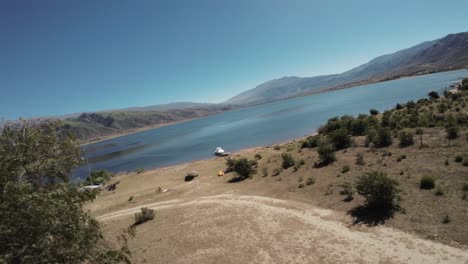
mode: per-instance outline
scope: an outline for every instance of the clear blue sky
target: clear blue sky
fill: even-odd
[[[468,1],[395,0],[389,1],[367,0],[340,1],[258,0],[170,0],[166,1],[148,0],[81,0],[77,1],[49,0],[1,0],[0,5],[0,116],[10,119],[53,115],[165,103],[177,101],[219,102],[270,79],[286,76],[310,76],[342,72],[380,55],[393,52],[425,41],[468,30]]]

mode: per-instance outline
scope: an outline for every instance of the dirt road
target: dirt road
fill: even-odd
[[[130,246],[135,251],[134,258],[137,263],[355,263],[468,263],[468,250],[449,246],[390,228],[381,226],[371,228],[360,226],[346,226],[345,216],[330,210],[320,209],[304,203],[258,196],[225,194],[202,197],[191,200],[177,199],[143,205],[156,210],[156,219],[137,227],[137,237],[131,241]],[[141,206],[97,216],[108,232],[116,232],[117,228],[123,228],[132,222],[134,213],[140,210]]]

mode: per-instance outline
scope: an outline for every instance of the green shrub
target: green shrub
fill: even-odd
[[[87,177],[86,182],[88,184],[92,185],[94,184],[99,185],[104,183],[111,179],[113,175],[111,172],[104,170],[100,170],[98,171],[91,171],[91,173],[90,177]]]
[[[254,158],[258,160],[262,159],[262,155],[258,153],[257,154],[256,153],[254,157],[256,157]]]
[[[319,136],[312,136],[314,137],[309,137],[302,142],[301,148],[314,148],[318,146],[321,139],[321,137]]]
[[[319,160],[320,164],[318,165],[322,165],[324,166],[334,162],[335,160],[336,162],[335,150],[334,146],[332,144],[328,143],[322,143],[318,148],[317,153],[318,151],[319,156]]]
[[[366,201],[366,206],[371,208],[382,209],[392,209],[397,208],[400,197],[399,195],[400,191],[398,187],[398,182],[393,179],[389,178],[385,173],[379,172],[367,172],[357,180],[356,189],[359,194],[365,197]]]
[[[155,214],[153,209],[148,209],[150,208],[143,207],[142,209],[141,207],[141,212],[135,213],[135,223],[133,224],[134,226],[142,224],[146,222],[154,219]]]
[[[133,201],[134,197],[135,196],[130,196],[128,200],[129,202]]]
[[[366,139],[366,145],[368,145],[373,142],[373,146],[377,148],[381,148],[390,146],[393,142],[392,135],[390,130],[386,128],[379,127],[375,129],[370,131],[369,132]]]
[[[375,109],[370,109],[369,112],[371,115],[378,115],[379,113],[379,111]]]
[[[274,150],[278,151],[282,148],[281,147],[277,145],[277,146],[274,147]]]
[[[414,134],[408,131],[401,131],[399,134],[399,142],[400,140],[399,146],[402,147],[406,147],[414,144],[413,135]]]
[[[345,167],[344,165],[341,171],[342,173],[346,173],[350,171],[350,166],[349,165],[345,165]]]
[[[268,169],[265,167],[262,168],[262,173],[263,177],[267,177],[268,175]]]
[[[460,163],[463,161],[463,156],[459,154],[459,155],[456,156],[454,160],[455,162]]]
[[[344,149],[350,147],[352,143],[352,140],[350,135],[347,129],[342,128],[337,130],[336,130],[328,134],[328,137],[330,141],[334,146],[336,150],[339,150]]]
[[[420,189],[433,189],[435,186],[435,179],[433,177],[429,176],[422,176],[420,180]]]
[[[441,97],[439,95],[436,91],[432,91],[428,93],[428,95],[430,98],[431,99],[437,99]]]
[[[468,165],[468,159],[465,159],[462,164],[463,166],[467,167]]]
[[[253,163],[248,160],[249,159],[243,158],[241,158],[236,161],[234,166],[233,171],[237,174],[238,178],[242,179],[246,179],[256,172],[254,168]]]
[[[285,153],[283,153],[282,156],[282,167],[283,169],[287,169],[295,165],[295,161],[291,154]]]
[[[449,166],[449,160],[445,160],[444,164],[445,166]]]

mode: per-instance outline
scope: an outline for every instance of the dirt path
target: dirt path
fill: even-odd
[[[202,197],[192,200],[177,199],[148,204],[144,207],[154,208],[157,214],[155,219],[138,227],[137,237],[131,246],[136,252],[136,263],[151,263],[156,260],[161,263],[425,263],[468,263],[468,250],[445,245],[386,227],[347,227],[340,219],[344,218],[333,211],[316,208],[308,204],[259,196],[253,196],[226,194]],[[118,211],[96,217],[105,224],[112,222],[112,226],[123,226],[131,222],[134,213],[140,210],[142,206]]]

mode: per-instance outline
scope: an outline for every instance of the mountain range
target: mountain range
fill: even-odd
[[[463,33],[451,34],[439,39],[424,42],[415,46],[389,54],[378,57],[366,63],[355,68],[340,74],[336,74],[312,77],[285,77],[268,81],[252,89],[241,93],[224,102],[223,104],[234,105],[248,105],[259,104],[277,100],[331,90],[345,88],[370,83],[389,80],[403,77],[457,69],[468,67],[468,31]]]
[[[266,103],[287,98],[340,89],[404,77],[458,69],[468,67],[468,31],[463,33],[451,34],[439,39],[424,42],[415,46],[389,54],[378,57],[366,63],[348,71],[338,74],[327,75],[312,77],[285,77],[268,81],[254,88],[241,93],[220,104],[212,104],[184,102],[103,111],[94,113],[79,113],[67,116],[62,118],[66,129],[77,136],[81,141],[87,141],[138,130],[144,128],[152,127],[218,113],[232,109],[252,105]]]

